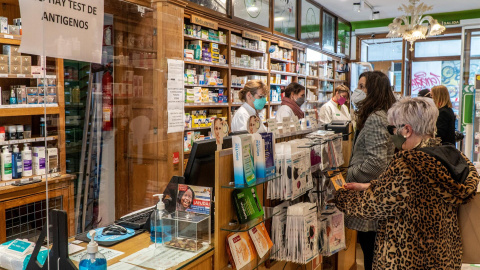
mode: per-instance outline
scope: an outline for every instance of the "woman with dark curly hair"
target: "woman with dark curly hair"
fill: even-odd
[[[191,187],[187,186],[187,189],[184,191],[179,191],[177,198],[177,210],[180,211],[187,211],[187,209],[191,208],[191,206],[195,198],[195,194]]]

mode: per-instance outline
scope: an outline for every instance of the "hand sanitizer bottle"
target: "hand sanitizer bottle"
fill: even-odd
[[[23,166],[22,167],[23,171],[22,172],[22,177],[27,177],[32,176],[32,152],[29,147],[27,143],[25,143],[22,151],[21,154]]]
[[[96,232],[94,229],[89,232],[91,239],[90,243],[87,246],[87,253],[84,255],[82,257],[79,264],[79,270],[106,270],[107,268],[107,262],[105,256],[99,252],[98,251],[98,244],[94,241]]]
[[[159,201],[157,204],[155,209],[151,215],[150,237],[151,241],[155,243],[155,248],[158,245],[162,245],[166,242],[171,241],[172,237],[171,232],[171,228],[163,225],[163,218],[168,216],[168,212],[165,210],[165,206],[163,202],[163,194],[155,194],[154,197],[158,197]]]
[[[12,180],[12,156],[8,149],[8,146],[3,146],[3,150],[1,154],[1,178],[3,181]]]

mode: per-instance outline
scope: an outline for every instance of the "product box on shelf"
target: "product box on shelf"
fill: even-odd
[[[36,146],[34,147],[33,148],[33,174],[36,175],[42,175],[46,173],[46,164],[45,147],[41,146]]]
[[[21,65],[24,67],[31,67],[32,61],[31,56],[26,56],[22,55],[21,58]]]
[[[21,55],[19,51],[19,46],[9,45],[3,45],[3,54],[5,54],[9,56],[9,57],[14,56],[19,56]]]
[[[8,33],[12,35],[20,35],[20,27],[15,25],[9,25],[8,28]]]
[[[248,264],[253,261],[257,258],[257,254],[252,240],[247,232],[239,232],[235,233],[228,234],[227,241],[227,250],[231,262],[233,259],[233,264],[235,265],[235,269],[242,269]]]
[[[210,244],[211,242],[211,226],[210,215],[200,214],[189,212],[177,211],[162,219],[163,225],[163,232],[166,234],[171,231],[171,235],[163,236],[170,240],[165,242],[164,245],[168,247],[192,251],[197,251]]]
[[[8,34],[8,18],[6,17],[0,17],[0,33],[7,34]]]
[[[234,181],[236,186],[242,186],[246,184],[253,184],[256,180],[255,171],[255,167],[252,146],[252,141],[250,135],[242,135],[238,136],[232,136],[233,155],[234,159],[233,161],[234,169]]]
[[[13,55],[9,57],[9,65],[12,66],[17,65],[21,65],[22,63],[22,57],[20,56],[15,56]]]
[[[22,74],[22,70],[21,65],[10,65],[9,73],[12,74]]]
[[[31,73],[31,66],[22,66],[21,69],[21,74],[30,75]]]
[[[0,54],[0,64],[7,65],[8,65],[9,61],[9,59],[8,55],[2,54]]]
[[[0,64],[0,74],[8,74],[9,71],[8,64]]]

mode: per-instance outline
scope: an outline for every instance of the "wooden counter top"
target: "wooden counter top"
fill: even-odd
[[[150,236],[148,232],[145,232],[134,237],[124,241],[118,244],[107,248],[123,252],[125,253],[120,256],[116,257],[108,261],[108,267],[118,262],[122,259],[151,245]],[[195,263],[199,259],[203,257],[207,258],[213,256],[214,250],[213,245],[210,245],[207,249],[203,251],[196,256],[176,266],[168,269],[181,269]],[[82,242],[82,243],[77,245],[81,246],[86,247],[88,243]],[[78,261],[72,261],[78,267]],[[150,268],[138,267],[144,269],[152,269]],[[75,239],[71,239],[72,242]]]
[[[6,198],[10,199],[13,197],[12,194],[24,191],[26,190],[39,189],[45,190],[46,186],[46,179],[42,179],[42,181],[37,183],[30,184],[22,186],[11,186],[13,185],[4,186],[0,187],[0,201],[2,201],[6,199]],[[70,181],[76,178],[76,176],[67,174],[56,177],[48,178],[48,184],[51,185],[57,184]],[[34,192],[29,192],[30,195]],[[14,182],[15,180],[11,181],[8,182]]]

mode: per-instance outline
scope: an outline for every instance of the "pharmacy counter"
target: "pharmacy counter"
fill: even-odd
[[[158,264],[156,268],[140,267],[136,265],[126,264],[120,265],[122,264],[121,260],[126,258],[133,254],[145,249],[151,245],[150,236],[148,232],[146,232],[107,248],[115,251],[124,252],[120,255],[108,260],[108,265],[109,269],[123,269],[127,270],[132,269],[158,269]],[[214,250],[213,245],[211,245],[200,251],[191,258],[172,267],[168,268],[169,269],[206,270],[213,269],[213,260]],[[185,251],[167,248],[170,252],[170,254],[176,252],[180,253]],[[71,254],[69,258],[72,258],[86,250],[84,249],[76,253]],[[87,243],[81,242],[78,246],[86,247]],[[72,260],[77,267],[79,262],[73,259]],[[170,258],[160,258],[163,259],[169,259],[173,256],[167,256]],[[161,257],[165,257],[165,255],[160,254]],[[144,257],[148,257],[146,254]],[[111,267],[115,265],[115,267]]]

